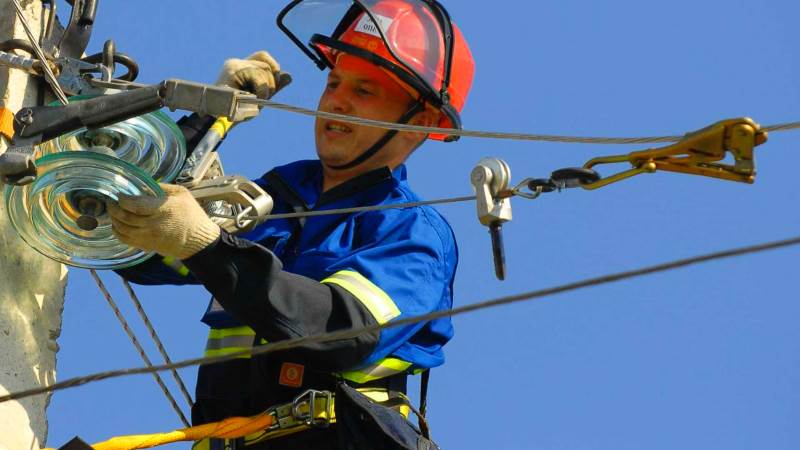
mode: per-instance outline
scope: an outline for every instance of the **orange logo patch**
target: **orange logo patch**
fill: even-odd
[[[299,364],[289,363],[282,363],[279,380],[279,384],[290,387],[301,387],[303,382],[304,366]]]

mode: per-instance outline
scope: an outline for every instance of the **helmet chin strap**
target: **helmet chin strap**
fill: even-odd
[[[340,170],[349,169],[358,166],[379,152],[398,132],[397,130],[388,130],[378,141],[360,155],[348,163],[329,167],[333,169]],[[409,120],[418,113],[424,110],[424,102],[420,101],[417,101],[398,119],[397,124],[407,124]]]

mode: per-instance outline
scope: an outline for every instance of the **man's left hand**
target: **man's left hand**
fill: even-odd
[[[111,218],[114,235],[122,242],[133,247],[184,260],[194,255],[214,242],[220,236],[220,228],[207,215],[186,187],[161,183],[161,187],[167,195],[160,198],[145,196],[129,196],[121,194],[117,203],[108,202],[107,208]]]

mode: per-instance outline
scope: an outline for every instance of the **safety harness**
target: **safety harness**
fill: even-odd
[[[336,423],[336,396],[332,391],[307,390],[292,401],[272,406],[260,414],[249,417],[233,417],[221,421],[164,433],[141,435],[120,436],[90,446],[77,437],[57,450],[133,450],[156,447],[178,442],[195,441],[192,450],[212,450],[216,448],[235,450],[306,430],[326,428]],[[361,394],[371,402],[392,409],[407,419],[412,411],[419,416],[423,436],[428,437],[427,425],[421,414],[411,406],[410,400],[404,394],[380,388],[358,388],[354,390]]]

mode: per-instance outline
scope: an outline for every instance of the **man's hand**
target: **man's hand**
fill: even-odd
[[[215,241],[220,236],[220,228],[208,216],[189,191],[184,186],[161,184],[161,188],[165,191],[166,197],[158,198],[146,196],[131,196],[121,195],[117,203],[109,202],[107,208],[111,218],[114,235],[125,244],[148,251],[153,251],[165,256],[170,256],[183,260],[194,255]]]
[[[276,60],[268,53],[262,50],[251,55],[244,59],[227,59],[224,64],[216,84],[252,93],[261,99],[269,99],[281,86],[278,77],[280,66]]]

